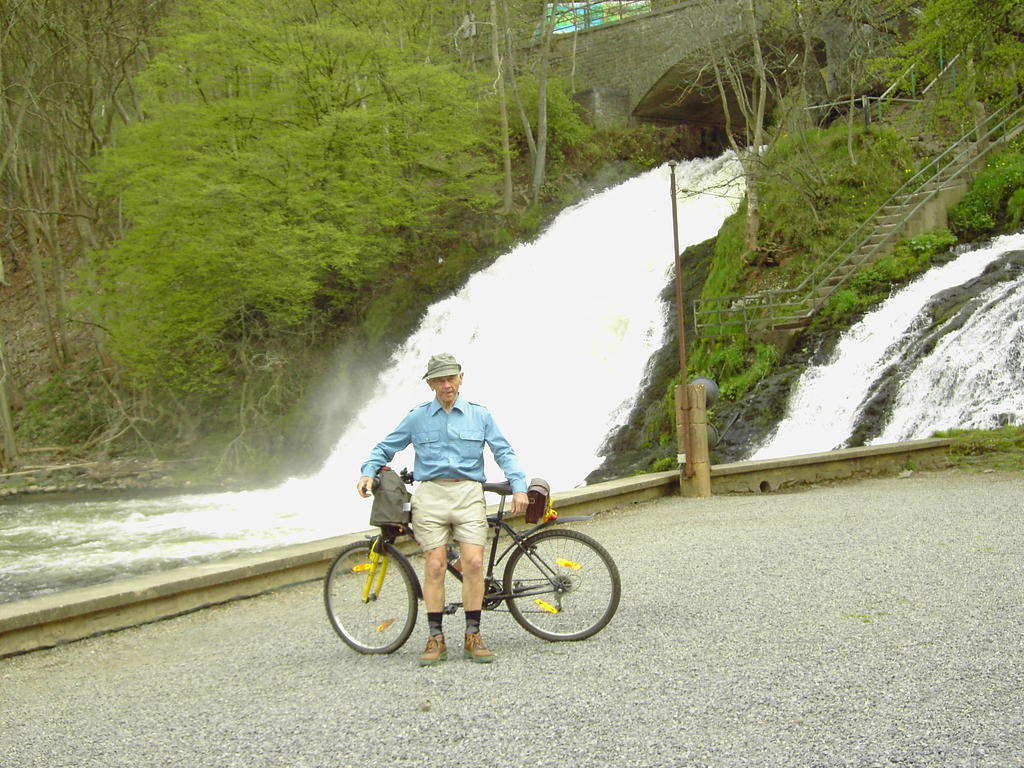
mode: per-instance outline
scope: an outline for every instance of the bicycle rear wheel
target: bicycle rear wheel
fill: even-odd
[[[385,545],[384,555],[373,568],[370,549],[378,539],[352,543],[341,550],[329,568],[324,583],[324,598],[327,614],[333,628],[345,643],[360,653],[392,653],[404,644],[414,628],[418,606],[415,574],[407,560],[390,544]],[[380,568],[385,566],[386,570],[380,579]]]
[[[510,557],[504,573],[504,590],[515,597],[506,599],[511,613],[522,627],[536,636],[552,641],[582,640],[599,632],[611,619],[617,610],[621,588],[618,569],[609,553],[594,539],[576,531],[565,529],[547,529],[531,536]]]

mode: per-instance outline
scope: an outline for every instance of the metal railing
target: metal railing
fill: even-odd
[[[1011,102],[997,110],[967,132],[908,180],[853,231],[824,259],[816,265],[796,286],[754,293],[702,298],[693,302],[694,329],[703,336],[719,336],[770,328],[781,329],[805,325],[830,296],[850,279],[858,267],[872,263],[887,252],[907,222],[944,189],[970,172],[994,149],[1002,146],[1024,129],[1024,104]]]
[[[554,34],[559,35],[585,30],[615,21],[619,21],[642,15],[649,15],[652,10],[651,0],[583,0],[575,2],[552,2],[547,4],[547,14],[554,14]]]

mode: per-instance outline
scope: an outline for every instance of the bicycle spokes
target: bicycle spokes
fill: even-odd
[[[540,531],[530,536],[510,558],[505,570],[505,585],[510,594],[507,604],[514,618],[527,630],[540,637],[550,640],[577,640],[589,637],[605,626],[617,609],[620,589],[619,576],[613,560],[604,548],[590,537],[572,530],[556,528]]]

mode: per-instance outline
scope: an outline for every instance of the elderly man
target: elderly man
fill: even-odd
[[[513,488],[512,513],[521,515],[528,507],[527,482],[513,450],[486,408],[467,401],[459,396],[464,374],[461,366],[451,354],[441,353],[430,358],[424,378],[436,397],[412,409],[390,435],[376,445],[362,467],[356,490],[363,498],[370,495],[373,475],[412,442],[415,452],[414,475],[419,484],[412,500],[412,527],[425,555],[424,599],[426,604],[429,632],[426,648],[419,660],[420,666],[434,665],[448,658],[442,627],[448,536],[459,542],[463,579],[463,601],[466,620],[464,656],[476,662],[493,662],[494,654],[484,646],[480,633],[480,618],[484,592],[483,555],[487,537],[486,513],[482,485],[485,480],[483,457],[485,443]]]

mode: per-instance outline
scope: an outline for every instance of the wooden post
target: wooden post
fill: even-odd
[[[693,454],[689,462],[693,469],[691,481],[691,489],[694,496],[701,497],[711,497],[711,487],[708,439],[708,427],[706,405],[706,394],[704,385],[700,383],[688,384],[690,412],[689,416],[690,438],[690,448]]]

